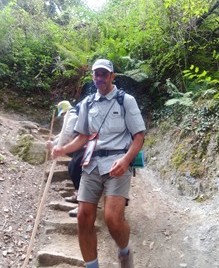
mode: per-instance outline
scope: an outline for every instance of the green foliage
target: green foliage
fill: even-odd
[[[190,133],[192,132],[197,136],[201,138],[209,131],[215,132],[217,131],[219,127],[218,123],[219,115],[218,105],[218,101],[211,100],[209,101],[204,100],[203,103],[201,103],[197,104],[197,107],[194,107],[193,110],[184,117],[184,121],[181,123],[181,127],[184,132]]]
[[[20,92],[42,92],[52,90],[53,85],[62,80],[69,79],[75,82],[75,87],[79,87],[90,78],[90,66],[95,58],[106,57],[114,62],[116,71],[121,73],[136,70],[145,77],[149,77],[156,86],[149,89],[158,103],[162,105],[166,100],[167,92],[172,99],[167,101],[165,105],[178,106],[191,106],[192,102],[199,91],[205,92],[209,95],[210,89],[217,89],[218,83],[218,45],[217,32],[218,22],[215,14],[218,10],[212,10],[216,1],[198,0],[185,1],[167,0],[124,0],[120,1],[114,0],[107,1],[106,8],[97,12],[88,9],[83,1],[77,0],[60,1],[56,0],[50,1],[18,0],[20,1],[7,1],[1,6],[0,15],[0,55],[1,59],[0,66],[0,84],[5,87],[17,88]],[[170,89],[174,84],[178,91],[174,90],[174,96],[170,94]],[[217,91],[214,96],[218,98]],[[189,69],[188,66],[195,66]]]
[[[193,103],[193,102],[190,97],[190,92],[186,92],[188,93],[183,94],[183,96],[178,98],[173,98],[165,102],[165,105],[168,106],[177,104],[186,106],[190,106],[191,107]]]
[[[40,40],[36,33],[40,32],[39,28],[34,29],[37,25],[33,23],[33,20],[25,10],[15,9],[15,4],[4,9],[0,14],[0,19],[4,19],[4,17],[11,18],[2,28],[4,35],[1,41],[7,44],[7,48],[4,47],[5,53],[1,52],[1,70],[2,78],[1,82],[5,85],[10,81],[10,85],[28,91],[37,88],[43,88],[45,89],[49,87],[50,81],[47,71],[51,64],[51,57],[53,52],[53,48],[48,38]],[[11,32],[3,31],[10,27]]]
[[[178,126],[181,122],[185,114],[188,113],[191,108],[186,106],[180,105],[173,105],[169,106],[166,106],[159,110],[155,110],[152,115],[153,121],[154,126],[159,126],[163,132],[163,133],[167,132],[170,128],[172,126]]]
[[[174,150],[170,160],[170,164],[177,170],[182,173],[188,175],[188,174],[193,177],[201,177],[204,175],[205,171],[205,165],[203,161],[202,161],[206,155],[207,149],[207,144],[209,143],[209,139],[205,141],[205,146],[200,145],[198,141],[195,137],[190,136],[184,139],[177,144]]]
[[[175,150],[174,151],[171,158],[171,162],[173,166],[177,169],[185,162],[188,152],[186,146],[183,144],[179,144]]]
[[[149,136],[147,135],[144,142],[144,147],[152,148],[156,143],[156,140],[155,136]]]
[[[22,51],[17,50],[20,48],[14,47],[13,56],[13,67],[15,75],[13,79],[18,88],[24,89],[24,91],[28,91],[33,88],[39,88],[48,89],[51,82],[50,76],[47,76],[47,72],[51,66],[52,60],[50,48],[46,45],[37,41],[33,40],[28,40],[22,50]]]
[[[206,70],[201,70],[199,67],[192,64],[188,70],[184,70],[183,72],[183,76],[188,87],[190,87],[192,90],[196,99],[200,97],[200,96],[204,98],[213,98],[218,99],[219,95],[218,92],[219,78],[218,71],[209,73],[211,72]],[[212,56],[216,61],[218,57],[216,52],[214,49]]]
[[[193,93],[191,92],[181,93],[177,88],[170,80],[171,79],[167,79],[166,81],[167,91],[173,98],[172,98],[165,102],[165,105],[168,106],[175,105],[179,105],[191,107],[193,104],[192,97]]]
[[[190,80],[195,80],[196,83],[204,83],[210,85],[208,86],[213,86],[219,84],[219,79],[214,79],[208,74],[209,72],[205,70],[201,71],[200,71],[199,67],[192,65],[191,65],[189,70],[185,70],[183,71],[184,77],[189,79]]]
[[[164,0],[164,7],[167,9],[172,9],[176,12],[177,12],[181,13],[181,17],[182,21],[187,22],[193,17],[201,17],[204,13],[208,11],[208,9],[209,5],[207,1],[199,0],[194,0],[186,1],[168,0]]]
[[[10,75],[10,70],[7,64],[3,63],[0,63],[0,77],[2,78],[6,76]]]

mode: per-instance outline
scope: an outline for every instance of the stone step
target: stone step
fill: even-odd
[[[102,261],[99,262],[99,267],[102,268],[116,268],[120,267],[118,263],[115,262],[113,263],[100,262]],[[59,265],[52,266],[52,268],[71,268],[86,267],[84,266],[78,266],[66,264],[63,263]],[[37,266],[37,268],[51,268],[51,266]]]
[[[70,180],[66,166],[57,165],[53,175],[51,187],[52,200],[47,207],[47,213],[43,220],[44,229],[43,236],[41,236],[41,242],[40,249],[35,260],[37,263],[37,268],[68,268],[85,267],[79,246],[78,239],[78,229],[77,218],[68,217],[68,211],[77,207],[78,204],[67,202],[66,203],[62,197],[70,196],[73,194],[74,188],[72,181]],[[103,201],[102,199],[98,205],[97,215],[97,219],[95,223],[96,231],[99,232],[103,224],[103,211],[101,207],[103,206]],[[100,259],[100,268],[111,268],[118,267],[118,263],[104,263],[105,258]],[[46,175],[49,176],[49,170]]]
[[[60,234],[51,234],[49,237],[48,235],[44,245],[42,245],[41,249],[38,253],[37,255],[37,259],[38,265],[43,267],[48,266],[48,267],[56,265],[64,265],[62,266],[63,268],[65,263],[66,264],[78,267],[84,267],[84,263],[81,254],[78,242],[78,240],[77,236],[75,236],[63,235],[59,233]]]
[[[66,156],[64,157],[59,157],[57,161],[57,164],[60,165],[68,166],[69,161],[71,160],[71,157]]]
[[[72,180],[70,178],[69,176],[67,179],[53,182],[52,186],[50,187],[55,188],[56,191],[62,190],[66,189],[67,190],[74,188]]]
[[[63,264],[52,266],[42,266],[44,267],[40,266],[37,266],[37,268],[52,268],[50,267],[55,268],[73,268],[84,267],[86,266],[78,266],[66,264],[61,263]]]
[[[48,135],[49,137],[50,130],[48,128],[40,127],[38,130],[39,134]]]
[[[70,177],[66,168],[67,167],[59,167],[57,170],[56,168],[53,174],[52,181],[53,182],[63,181],[66,180],[70,180]],[[45,181],[46,181],[50,173],[50,170],[47,170],[46,173],[46,177]]]
[[[59,192],[60,196],[64,198],[67,197],[71,196],[73,193],[74,189],[73,185],[71,189],[70,188],[66,190],[60,190]]]
[[[80,250],[77,236],[73,236],[56,234],[52,234],[46,241],[46,242],[42,247],[40,251],[38,252],[37,257],[38,268],[44,267],[45,268],[53,267],[54,268],[68,268],[85,267]],[[100,268],[118,268],[119,266],[118,262],[112,262],[108,263],[101,259],[99,260]]]
[[[63,263],[61,263],[61,264],[49,266],[38,266],[39,264],[34,268],[52,268],[50,267],[55,268],[72,268],[85,267],[85,265],[81,266],[83,265],[77,265],[77,266],[69,264]],[[102,268],[120,268],[119,263],[114,261],[113,263],[111,262],[109,263],[99,260],[99,267]],[[33,267],[32,265],[31,267]]]
[[[46,234],[52,233],[56,233],[73,235],[77,235],[77,218],[73,218],[69,216],[67,212],[62,211],[58,211],[54,213],[54,211],[50,211],[49,215],[47,215],[47,217],[44,221]]]
[[[72,181],[67,180],[65,183],[65,187],[72,187],[73,185]]]
[[[49,204],[49,208],[51,209],[63,211],[68,211],[77,207],[78,206],[77,204],[63,201],[51,201]]]
[[[59,192],[62,191],[70,192],[70,190],[73,195],[73,193],[75,188],[74,187],[73,183],[70,181],[69,184],[69,186],[64,186],[66,185],[59,187]]]
[[[77,235],[77,218],[75,217],[70,217],[67,212],[63,211],[58,211],[54,213],[54,211],[53,210],[48,212],[47,217],[43,222],[44,222],[46,234],[51,233],[57,233],[73,235]],[[103,222],[103,218],[101,209],[98,209],[97,214],[97,218],[95,224],[95,225],[97,232],[99,231]]]

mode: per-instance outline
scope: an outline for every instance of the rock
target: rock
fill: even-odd
[[[179,266],[185,268],[187,267],[187,264],[185,263],[180,263]]]
[[[25,159],[28,163],[35,165],[42,164],[45,162],[46,153],[45,144],[43,142],[39,142],[38,141],[31,143],[31,147],[30,145],[29,151]]]
[[[2,254],[5,258],[6,257],[8,252],[6,251],[8,250],[4,250],[3,252],[2,250]]]
[[[20,125],[23,127],[31,130],[32,129],[38,129],[39,128],[39,124],[29,121],[19,121]]]
[[[18,155],[21,159],[33,165],[36,165],[44,163],[46,155],[46,150],[45,145],[42,141],[38,141],[34,140],[34,137],[30,134],[26,134],[19,136],[19,137],[15,145],[12,145],[11,150],[10,150],[14,155]]]

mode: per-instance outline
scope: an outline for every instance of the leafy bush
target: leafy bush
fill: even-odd
[[[83,83],[90,78],[89,67],[95,58],[106,57],[113,61],[117,71],[122,73],[136,69],[152,79],[155,86],[144,90],[150,93],[159,106],[163,105],[169,95],[172,99],[165,104],[173,106],[191,106],[198,92],[218,88],[218,54],[217,50],[218,42],[216,33],[218,25],[216,14],[218,8],[216,0],[208,1],[192,0],[188,2],[184,1],[166,0],[147,1],[141,0],[125,0],[121,1],[113,0],[108,1],[105,10],[95,12],[90,10],[80,1],[32,1],[21,0],[19,1],[7,1],[1,4],[0,17],[0,42],[1,50],[0,81],[1,85],[16,88],[21,92],[33,93],[37,92],[52,91],[55,83],[65,80],[74,81],[73,87],[82,87]],[[170,95],[169,90],[173,84],[177,89],[177,95]],[[217,91],[214,98],[218,98]],[[194,66],[192,69],[187,66]]]

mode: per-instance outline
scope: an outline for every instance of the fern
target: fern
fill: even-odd
[[[165,102],[165,106],[180,105],[189,107],[193,105],[192,97],[193,95],[192,91],[184,93],[180,92],[176,86],[169,80],[171,79],[167,79],[166,81],[167,91],[173,98],[170,99]]]

